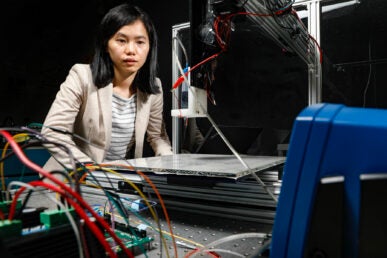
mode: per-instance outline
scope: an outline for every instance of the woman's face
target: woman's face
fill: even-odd
[[[149,36],[144,25],[142,21],[137,20],[131,24],[121,27],[109,40],[107,46],[107,50],[114,65],[115,74],[118,72],[120,75],[126,77],[136,73],[144,64],[146,61],[150,48]]]

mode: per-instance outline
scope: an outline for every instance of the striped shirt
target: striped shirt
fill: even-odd
[[[111,141],[109,149],[104,160],[109,161],[123,159],[125,158],[127,152],[130,150],[134,143],[135,124],[136,114],[136,94],[133,94],[129,99],[121,97],[113,93],[112,104],[112,130]]]

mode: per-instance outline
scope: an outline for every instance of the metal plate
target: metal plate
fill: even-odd
[[[235,156],[231,155],[207,154],[174,154],[176,155],[161,156],[127,160],[133,167],[144,172],[152,172],[158,174],[171,174],[196,176],[223,177],[236,179],[252,173],[260,171],[283,164],[285,161],[285,157],[273,156],[260,156],[242,155],[241,157],[248,166],[250,168],[246,168]]]

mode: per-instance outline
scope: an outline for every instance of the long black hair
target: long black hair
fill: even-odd
[[[131,24],[138,20],[142,21],[146,29],[149,38],[150,48],[147,59],[142,68],[138,71],[133,85],[144,92],[151,94],[160,93],[160,85],[156,85],[157,67],[157,35],[153,23],[148,14],[135,5],[124,3],[113,8],[108,11],[100,23],[98,34],[96,40],[94,56],[90,65],[94,84],[99,88],[105,87],[113,80],[114,74],[113,63],[109,55],[106,50],[109,39],[122,27],[126,25]]]

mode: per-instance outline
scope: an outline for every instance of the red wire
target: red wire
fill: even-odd
[[[178,257],[177,250],[177,248],[174,235],[172,229],[169,216],[164,202],[157,188],[153,183],[149,177],[148,177],[142,172],[138,170],[135,170],[133,166],[127,165],[117,165],[126,168],[128,168],[136,171],[136,173],[145,179],[149,184],[152,188],[156,194],[160,202],[160,204],[162,207],[164,215],[170,231],[173,244],[174,247],[175,257]],[[109,164],[99,164],[99,166],[103,167],[105,166],[109,166]]]
[[[246,12],[238,12],[240,13],[235,13],[227,15],[223,17],[219,16],[215,19],[214,24],[215,35],[218,43],[221,48],[221,51],[205,59],[199,63],[194,66],[186,72],[176,80],[171,89],[175,89],[179,87],[183,82],[185,77],[194,70],[198,67],[207,62],[215,58],[221,53],[225,51],[226,51],[226,44],[222,42],[219,31],[219,29],[218,25],[220,21],[225,21],[223,20],[229,21],[233,16],[240,15],[244,15],[261,16],[263,17],[272,16],[272,14],[262,14]],[[225,31],[229,33],[230,30]]]
[[[311,35],[308,33],[309,38],[315,43],[319,51],[319,60],[320,64],[322,64],[323,58],[322,54],[322,50],[319,44],[315,38]],[[307,29],[299,17],[297,12],[296,11],[292,9],[292,12],[291,13],[296,17],[300,24],[302,24],[305,30],[307,30]]]
[[[109,254],[112,257],[117,257],[117,255],[111,248],[109,244],[106,240],[106,239],[100,230],[90,219],[83,209],[73,200],[67,196],[64,190],[57,187],[41,181],[34,181],[29,183],[31,185],[36,187],[37,186],[41,186],[52,190],[62,195],[72,206],[75,210],[86,223],[92,232],[97,238],[104,248]],[[17,200],[21,194],[26,188],[27,187],[21,187],[16,193],[14,199],[15,200]]]
[[[230,22],[232,17],[239,15],[245,15],[254,16],[265,17],[274,16],[271,14],[263,14],[247,12],[237,12],[239,13],[234,13],[222,16],[217,16],[217,17],[214,22],[214,26],[215,34],[217,41],[222,50],[222,51],[226,51],[227,43],[229,39],[230,33]],[[219,24],[226,24],[227,26],[220,31],[219,26]],[[225,34],[225,38],[223,41],[221,36],[222,35]]]
[[[192,71],[204,63],[214,58],[222,52],[227,51],[227,42],[229,38],[230,34],[229,24],[232,17],[239,15],[246,15],[264,17],[269,17],[275,15],[279,15],[291,8],[290,6],[288,9],[279,11],[273,14],[267,13],[269,14],[263,14],[247,12],[242,12],[234,13],[222,16],[217,16],[215,20],[213,25],[215,33],[215,36],[219,46],[220,46],[221,50],[220,52],[204,60],[190,69],[190,70],[185,73],[185,77]],[[184,76],[180,76],[173,85],[173,89],[177,88],[184,80]],[[314,41],[318,48],[320,55],[320,63],[322,63],[322,50],[317,41],[310,35],[308,36]],[[294,10],[291,11],[297,18],[301,24],[303,24]],[[228,25],[220,31],[219,24]],[[221,35],[225,34],[225,38],[226,39],[222,40]]]
[[[181,76],[176,80],[171,89],[175,89],[179,87],[183,82],[185,77],[194,70],[198,67],[207,62],[217,57],[218,55],[226,50],[226,44],[221,41],[218,25],[221,20],[228,20],[228,22],[231,17],[238,15],[246,15],[261,16],[265,17],[266,16],[273,16],[270,14],[261,14],[245,12],[239,12],[241,13],[236,13],[228,15],[224,17],[222,17],[218,16],[216,20],[215,18],[214,25],[215,35],[217,39],[218,43],[221,48],[221,51],[205,59],[197,64],[191,68]],[[229,32],[229,30],[226,31]]]
[[[184,258],[188,258],[192,255],[196,253],[201,249],[197,248],[196,248],[185,255]],[[210,251],[206,251],[206,253],[215,258],[220,258],[221,256],[215,252]]]
[[[174,247],[175,253],[175,257],[178,257],[177,253],[177,249],[175,240],[170,221],[166,207],[164,202],[159,192],[156,187],[150,179],[145,174],[140,171],[136,171],[136,173],[143,177],[151,186],[152,188],[155,192],[159,200],[163,210],[171,235],[172,240]]]
[[[66,194],[71,194],[81,205],[87,209],[104,228],[109,234],[129,257],[133,257],[133,255],[126,247],[121,240],[112,230],[109,226],[87,203],[79,194],[74,191],[68,186],[62,182],[57,178],[34,163],[29,160],[25,155],[23,151],[10,134],[10,133],[4,130],[0,130],[0,133],[4,136],[11,146],[15,153],[22,162],[24,164],[29,168],[41,174],[49,179],[58,185],[63,188]],[[12,203],[9,215],[9,219],[12,220],[16,205],[15,199]]]
[[[183,81],[184,81],[184,77],[186,77],[187,75],[198,67],[207,62],[217,57],[222,51],[221,52],[214,54],[211,56],[205,59],[197,64],[191,68],[186,72],[185,72],[183,77],[183,75],[179,77],[173,85],[172,89],[175,89],[180,86]]]
[[[320,64],[322,64],[323,58],[322,54],[322,50],[320,46],[317,41],[312,35],[308,34],[310,38],[316,45],[319,51],[319,60]]]

